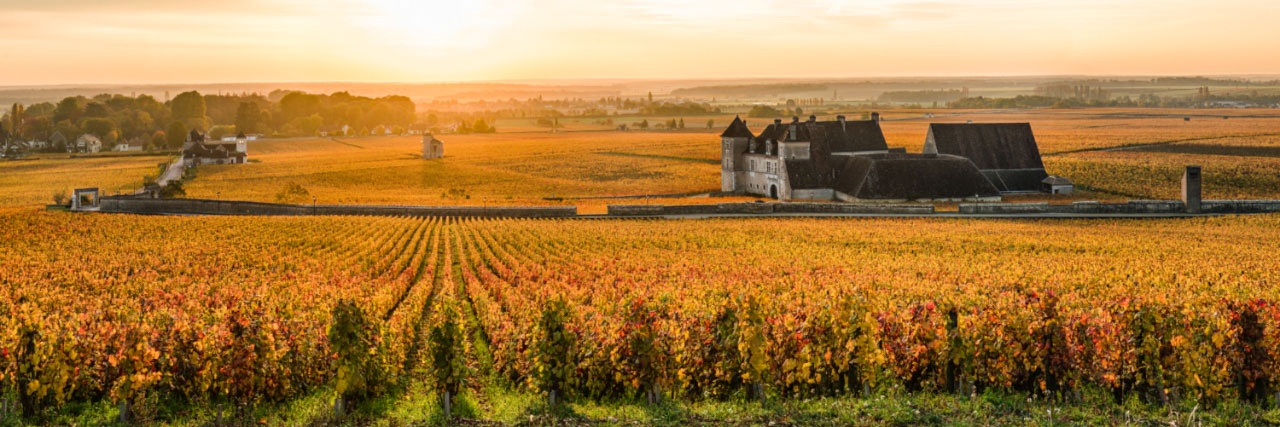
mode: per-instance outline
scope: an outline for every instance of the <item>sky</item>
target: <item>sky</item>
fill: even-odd
[[[445,82],[542,79],[631,78],[832,78],[921,76],[1072,75],[1280,75],[1280,56],[1275,53],[1280,34],[1280,0],[744,0],[726,1],[674,0],[198,0],[0,0],[0,86],[85,84],[292,82]]]

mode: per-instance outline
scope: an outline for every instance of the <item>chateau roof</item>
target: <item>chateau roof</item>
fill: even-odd
[[[743,121],[737,115],[735,118],[721,135],[722,138],[755,138],[755,137]]]
[[[877,151],[887,150],[887,144],[878,122],[872,120],[856,121],[826,121],[798,122],[794,121],[790,123],[778,123],[771,124],[756,138],[761,142],[772,139],[785,142],[790,140],[791,126],[796,125],[795,141],[825,144],[829,153],[848,152]]]
[[[1041,181],[1048,177],[1029,123],[1002,123],[998,124],[931,124],[924,152],[955,155],[970,159],[996,188],[1003,192],[1033,192],[1039,190]]]
[[[971,160],[959,156],[895,153],[852,156],[840,172],[834,186],[836,190],[860,199],[876,200],[955,199],[979,196],[983,197],[998,196],[999,192],[978,170]]]
[[[786,167],[787,177],[792,189],[809,189],[830,188],[832,175],[831,170],[823,170],[819,168],[810,160],[784,160]]]
[[[855,152],[888,150],[887,143],[878,122],[871,120],[847,121],[842,122],[836,121],[815,122],[814,126],[822,127],[827,138],[827,144],[831,152]]]
[[[1004,169],[1045,169],[1029,123],[1003,123],[1001,124],[931,124],[925,151],[941,154],[949,154],[968,158],[981,170]]]
[[[1041,182],[1048,176],[1044,169],[993,169],[991,170],[982,170],[982,175],[988,179],[994,186],[1002,192],[1034,192],[1039,191]]]

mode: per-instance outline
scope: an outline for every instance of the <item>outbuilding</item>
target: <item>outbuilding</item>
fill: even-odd
[[[1041,181],[1041,191],[1050,194],[1071,194],[1074,190],[1074,185],[1069,179],[1058,176],[1049,176]]]

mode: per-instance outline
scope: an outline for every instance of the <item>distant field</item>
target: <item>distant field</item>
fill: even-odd
[[[603,212],[605,204],[682,203],[711,203],[752,198],[673,198],[664,196],[710,192],[720,190],[718,132],[734,115],[686,118],[686,130],[616,132],[589,119],[562,119],[567,132],[553,133],[524,122],[499,123],[498,135],[440,135],[446,143],[446,158],[422,161],[418,137],[318,138],[256,141],[250,145],[251,164],[200,167],[196,178],[186,184],[187,197],[301,203],[358,204],[456,205],[461,204],[516,205],[576,204],[586,212]],[[882,125],[890,146],[920,152],[929,122],[1031,122],[1050,173],[1069,177],[1082,186],[1075,199],[1176,198],[1182,166],[1192,164],[1206,166],[1206,198],[1280,198],[1280,116],[1273,110],[1108,110],[963,111],[939,112],[931,119],[925,110],[889,110]],[[110,193],[134,190],[164,157],[136,157],[71,159],[43,154],[44,159],[0,163],[0,206],[51,204],[53,192],[78,187],[99,187]],[[757,133],[772,120],[746,119]],[[1066,198],[1020,196],[1010,200],[1071,200]],[[617,117],[615,123],[628,123],[639,118]],[[718,123],[714,130],[705,130],[706,119]],[[295,184],[306,193],[284,191]],[[858,119],[862,112],[838,112]],[[649,198],[613,199],[618,196],[645,196]],[[666,119],[649,118],[652,124]]]

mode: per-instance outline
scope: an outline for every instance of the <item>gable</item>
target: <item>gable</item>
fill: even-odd
[[[1043,163],[1029,123],[1012,123],[1008,124],[931,124],[926,140],[925,153],[931,153],[953,155],[968,158],[981,170],[1008,169],[1044,169]]]

